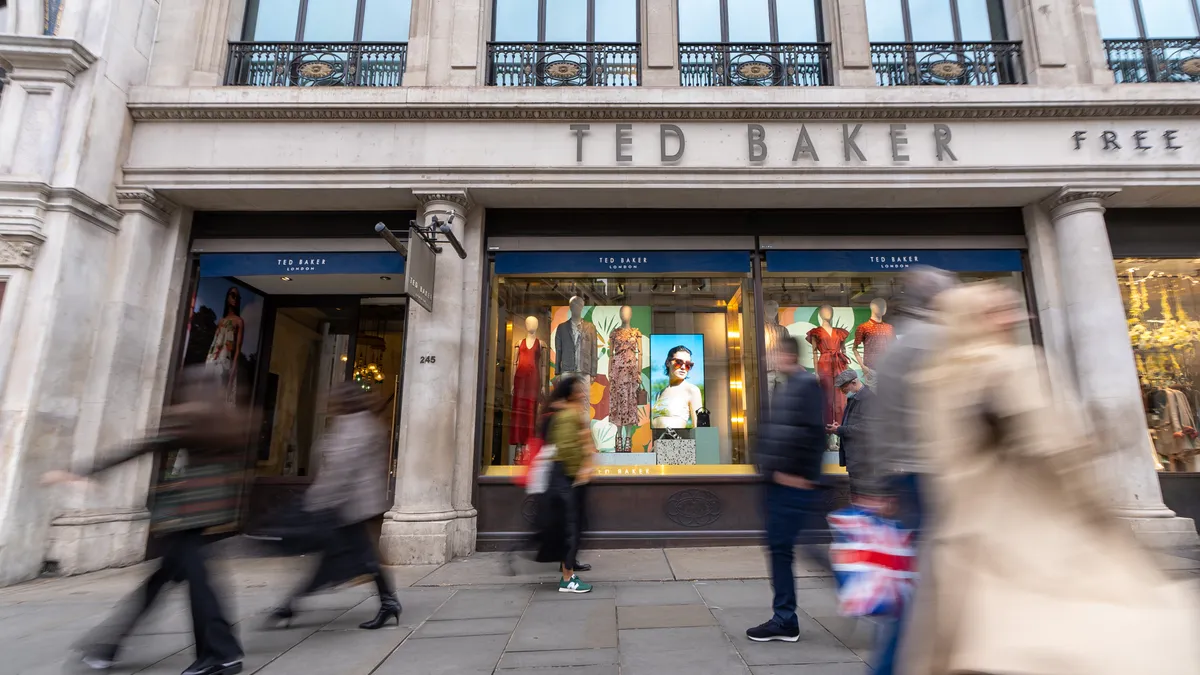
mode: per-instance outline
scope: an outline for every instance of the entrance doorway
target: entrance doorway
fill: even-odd
[[[395,435],[398,427],[404,350],[405,303],[403,297],[299,296],[268,296],[264,313],[263,358],[259,361],[253,400],[263,419],[253,446],[255,465],[248,517],[251,526],[307,489],[319,470],[320,440],[329,420],[329,393],[338,383],[353,381],[377,398],[380,418],[390,431],[388,463],[377,468],[389,475],[389,492],[395,489]]]

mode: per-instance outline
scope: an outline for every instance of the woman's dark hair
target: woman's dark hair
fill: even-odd
[[[235,315],[240,316],[241,295],[241,291],[237,286],[231,286],[227,290],[224,301],[224,308],[222,314],[222,318],[229,315],[231,308]],[[229,296],[230,291],[237,291],[237,298],[236,302],[231,303]]]
[[[576,387],[582,384],[583,380],[579,376],[573,375],[565,375],[558,379],[558,380],[553,388],[547,401],[547,406],[551,405],[557,402],[569,400]]]
[[[687,347],[683,345],[678,345],[667,352],[667,357],[664,363],[664,374],[669,376],[671,368],[670,369],[671,360],[677,352],[682,351],[686,352],[690,357],[694,353]]]

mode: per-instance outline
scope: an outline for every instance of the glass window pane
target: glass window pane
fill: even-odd
[[[946,42],[954,40],[953,18],[950,9],[950,0],[909,0],[910,18],[914,42]]]
[[[546,0],[546,25],[545,42],[587,42],[587,0]]]
[[[1101,36],[1106,39],[1139,38],[1140,36],[1133,4],[1134,0],[1095,0],[1096,10]]]
[[[905,34],[901,0],[866,0],[869,39],[873,42],[903,42],[907,39]]]
[[[308,0],[303,39],[307,41],[354,41],[357,6],[357,0]]]
[[[689,43],[718,43],[723,41],[721,30],[720,7],[720,0],[679,0],[679,26],[680,42]]]
[[[399,42],[407,42],[409,37],[409,31],[411,12],[411,0],[367,0],[364,17],[362,36],[362,41]]]
[[[729,31],[729,41],[734,43],[741,42],[771,42],[768,0],[736,0],[729,3],[728,13]]]
[[[586,378],[587,399],[581,402],[596,450],[598,475],[693,475],[708,466],[711,473],[748,473],[760,388],[756,375],[753,282],[748,275],[699,278],[637,277],[614,273],[601,278],[521,276],[493,277],[487,363],[495,364],[487,375],[482,467],[486,475],[508,475],[534,432],[543,402],[556,377],[572,373]]]
[[[812,0],[777,0],[776,8],[779,42],[818,42],[821,32],[818,28],[816,14],[816,3]]]
[[[637,34],[637,0],[595,0],[594,41],[599,42],[637,42],[639,38]]]
[[[1142,11],[1146,26],[1147,37],[1154,38],[1187,37],[1194,37],[1198,34],[1195,19],[1191,5],[1191,0],[1149,0],[1142,2]]]
[[[496,0],[495,13],[495,40],[501,42],[532,42],[538,40],[538,0]]]
[[[989,0],[957,0],[962,38],[964,42],[986,42],[1003,38],[992,33],[989,11]]]
[[[295,42],[299,12],[300,0],[252,0],[253,4],[248,15],[247,27],[245,33],[245,39],[249,41],[270,42]]]

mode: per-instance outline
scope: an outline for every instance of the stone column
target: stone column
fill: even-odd
[[[485,19],[484,0],[458,0],[450,1],[428,0],[413,0],[408,43],[408,53],[403,85],[408,86],[477,86],[483,84],[483,72],[480,67],[484,60],[480,51]]]
[[[1107,481],[1116,489],[1111,499],[1120,516],[1127,518],[1137,534],[1152,545],[1169,546],[1195,543],[1198,537],[1192,520],[1178,517],[1163,504],[1158,477],[1154,469],[1136,368],[1129,340],[1126,318],[1105,223],[1103,200],[1116,191],[1110,190],[1062,189],[1048,204],[1056,235],[1063,297],[1081,398],[1107,452],[1104,466]]]
[[[478,269],[479,250],[473,246],[467,260],[460,260],[446,244],[436,263],[433,312],[428,312],[415,303],[409,303],[401,423],[398,438],[398,474],[394,507],[385,515],[379,548],[386,564],[440,564],[474,549],[475,510],[455,503],[456,470],[460,452],[473,452],[475,431],[474,386],[464,387],[465,382],[474,382],[478,355],[468,347],[478,336],[465,334],[474,326],[477,334],[478,321],[465,316],[478,311],[478,282],[468,283],[468,269]],[[414,192],[423,207],[420,217],[427,226],[435,216],[443,223],[453,216],[452,228],[461,242],[478,239],[479,218],[468,219],[469,203],[465,191]],[[467,297],[473,288],[475,299]]]
[[[825,6],[826,25],[825,29],[826,41],[831,42],[832,54],[833,84],[841,86],[873,86],[877,84],[871,61],[866,5],[864,0],[827,0]]]
[[[642,86],[650,86],[675,87],[680,86],[680,68],[678,56],[678,0],[644,0],[641,4],[642,47],[641,51],[642,67]]]

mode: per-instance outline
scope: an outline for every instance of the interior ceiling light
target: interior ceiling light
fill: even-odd
[[[393,278],[389,276],[380,276],[380,279],[384,281],[389,281]]]
[[[289,276],[282,276],[281,279],[282,280],[286,282],[286,281],[290,281],[293,279]]]

